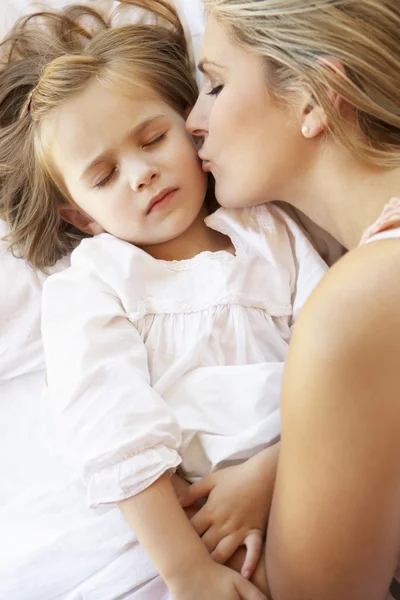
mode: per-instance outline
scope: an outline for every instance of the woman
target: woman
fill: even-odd
[[[217,197],[222,206],[236,207],[280,199],[293,205],[334,236],[350,251],[332,268],[307,303],[298,322],[287,361],[282,400],[282,444],[266,544],[266,565],[271,597],[276,600],[381,600],[386,597],[399,560],[400,528],[400,380],[399,376],[400,332],[400,199],[400,164],[400,7],[397,0],[204,0],[208,16],[200,63],[205,78],[199,99],[187,122],[189,131],[205,139],[200,153],[204,168],[215,175]],[[395,598],[398,585],[394,582],[391,589]]]

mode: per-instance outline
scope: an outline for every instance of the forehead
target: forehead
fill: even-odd
[[[200,61],[207,60],[214,61],[227,67],[235,62],[235,60],[243,53],[240,49],[231,39],[226,28],[221,25],[212,15],[208,15],[200,53]]]
[[[226,71],[230,78],[241,80],[252,81],[252,85],[254,84],[253,80],[259,84],[264,86],[265,82],[265,62],[263,57],[244,48],[234,41],[226,28],[210,15],[207,20],[203,42],[200,53],[199,62],[200,68],[204,67],[204,71]]]
[[[74,163],[84,160],[94,154],[103,152],[118,145],[129,130],[134,128],[142,122],[160,114],[164,114],[169,118],[174,118],[174,111],[150,89],[143,87],[132,88],[127,95],[106,89],[98,81],[94,80],[87,84],[81,92],[67,100],[62,106],[58,108],[53,116],[51,124],[51,149],[52,157],[57,167],[65,168],[69,162]]]

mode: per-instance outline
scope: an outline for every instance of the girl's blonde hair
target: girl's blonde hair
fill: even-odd
[[[73,249],[86,234],[60,219],[59,204],[72,201],[48,160],[48,127],[44,127],[45,119],[64,101],[81,90],[94,77],[107,87],[127,93],[135,83],[147,85],[182,116],[196,101],[197,89],[183,27],[175,10],[167,0],[129,0],[120,3],[145,10],[140,12],[141,19],[131,24],[113,27],[115,13],[107,19],[95,10],[82,6],[72,6],[60,12],[39,13],[23,18],[17,23],[1,45],[0,86],[0,217],[6,221],[10,230],[8,238],[11,250],[27,260],[35,269],[44,270]]]
[[[292,92],[306,85],[316,103],[323,107],[329,118],[330,130],[343,145],[366,162],[377,166],[391,168],[400,166],[400,0],[204,0],[207,12],[225,27],[232,40],[248,50],[266,58],[267,82],[275,96],[286,100]],[[351,131],[330,99],[332,90],[356,109],[357,127]],[[327,57],[340,61],[343,70]]]

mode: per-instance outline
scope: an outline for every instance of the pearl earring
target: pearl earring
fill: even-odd
[[[306,137],[309,135],[310,131],[309,127],[307,125],[303,125],[301,129],[303,136]]]

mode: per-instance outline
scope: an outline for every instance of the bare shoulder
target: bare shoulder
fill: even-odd
[[[352,250],[334,266],[314,292],[300,313],[290,345],[282,386],[282,439],[281,454],[267,541],[267,565],[269,569],[271,590],[280,598],[343,600],[371,600],[385,596],[398,561],[399,531],[393,524],[399,522],[400,484],[398,462],[400,447],[400,240],[386,240]],[[329,572],[329,586],[325,575]]]
[[[379,345],[382,340],[400,341],[400,239],[391,239],[372,243],[357,248],[349,252],[334,265],[313,293],[301,314],[296,329],[303,333],[306,328],[313,333],[316,342],[333,344],[332,351],[337,343],[342,346],[345,341],[347,346],[358,343],[362,345],[368,342],[374,342]]]
[[[360,409],[370,411],[371,420],[378,405],[387,408],[386,415],[391,416],[400,424],[400,240],[386,240],[369,244],[351,251],[334,266],[314,292],[300,314],[290,346],[285,373],[283,391],[283,413],[288,408],[293,415],[302,410],[312,413],[323,397],[324,410],[336,413],[345,406],[348,411],[350,402],[355,415]]]

